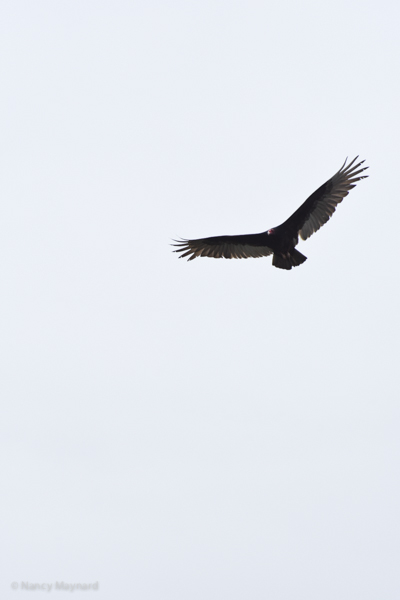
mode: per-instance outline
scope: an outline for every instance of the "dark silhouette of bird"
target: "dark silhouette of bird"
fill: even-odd
[[[179,249],[173,251],[181,254],[180,258],[187,257],[189,261],[199,257],[226,258],[255,258],[273,255],[272,265],[278,268],[289,270],[303,263],[307,258],[295,248],[299,241],[299,235],[303,241],[308,238],[330,219],[337,206],[355,185],[358,181],[367,177],[367,175],[359,175],[369,167],[361,167],[365,160],[354,165],[358,156],[346,166],[347,158],[339,171],[330,179],[320,187],[282,224],[257,234],[221,236],[190,240],[173,240],[177,243],[171,244]]]

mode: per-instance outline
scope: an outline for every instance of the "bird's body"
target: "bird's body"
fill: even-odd
[[[178,249],[174,251],[182,253],[180,257],[187,257],[189,261],[201,256],[217,258],[256,258],[273,254],[272,264],[276,267],[288,270],[303,263],[307,258],[295,249],[300,237],[305,240],[309,237],[328,221],[336,207],[355,185],[356,182],[366,177],[361,175],[368,167],[360,168],[364,161],[353,166],[358,156],[346,167],[346,162],[341,169],[329,180],[319,188],[282,224],[262,233],[231,236],[218,236],[193,240],[181,240],[174,244]]]

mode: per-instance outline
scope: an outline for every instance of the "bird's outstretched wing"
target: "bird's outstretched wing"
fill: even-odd
[[[319,188],[291,215],[287,221],[280,226],[297,232],[303,240],[307,239],[323,225],[327,222],[335,211],[337,206],[355,185],[359,180],[368,177],[359,175],[369,167],[360,168],[365,161],[362,161],[355,165],[354,164],[358,156],[346,166],[347,159],[339,171],[329,180]]]
[[[171,244],[179,248],[175,252],[182,253],[180,258],[188,256],[188,261],[198,257],[224,258],[228,259],[235,258],[255,258],[267,256],[273,253],[273,250],[264,245],[268,237],[264,232],[260,234],[255,234],[231,236],[221,236],[190,240],[173,240],[177,243]]]

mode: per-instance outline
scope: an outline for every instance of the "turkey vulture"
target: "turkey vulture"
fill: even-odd
[[[273,254],[272,263],[275,267],[288,270],[305,262],[306,257],[295,249],[300,236],[304,241],[326,223],[335,211],[336,207],[355,185],[360,180],[368,176],[360,174],[369,167],[360,168],[364,160],[353,166],[358,156],[346,166],[347,158],[339,171],[318,189],[282,224],[261,233],[255,234],[211,237],[191,240],[173,240],[178,243],[171,244],[179,248],[173,251],[181,253],[180,258],[188,256],[188,261],[201,256],[216,258],[257,258]]]

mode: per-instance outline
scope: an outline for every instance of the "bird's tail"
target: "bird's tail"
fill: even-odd
[[[277,254],[274,254],[273,257],[272,265],[278,268],[289,270],[293,267],[297,266],[305,262],[308,258],[303,255],[298,250],[294,249],[290,255],[286,256],[281,256]]]

